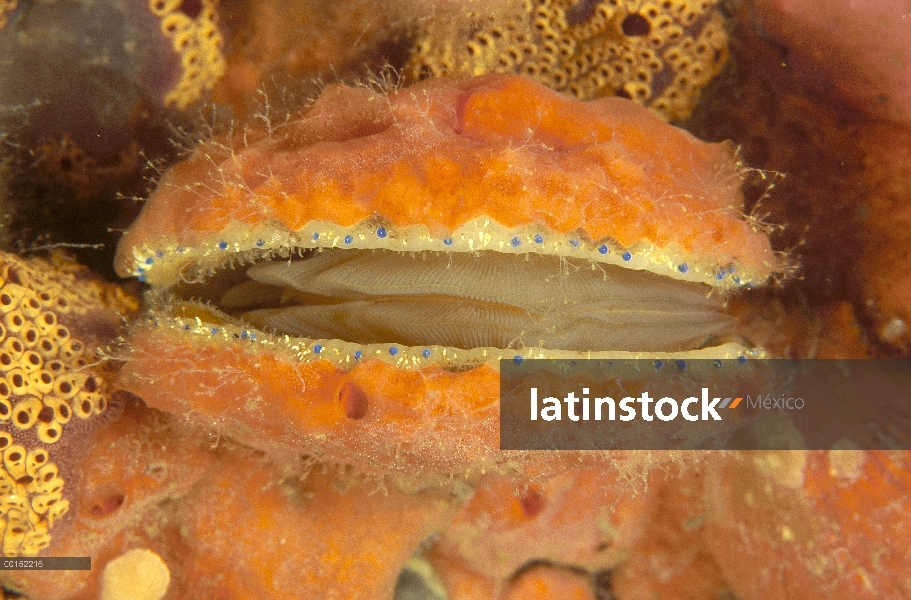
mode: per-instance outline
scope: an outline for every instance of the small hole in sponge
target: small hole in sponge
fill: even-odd
[[[344,384],[339,388],[338,395],[338,399],[342,406],[346,417],[355,420],[360,420],[367,414],[369,407],[369,400],[367,394],[359,387],[355,384],[349,382]]]
[[[41,410],[38,415],[38,420],[44,423],[48,423],[52,422],[54,418],[55,412],[53,408],[49,406],[44,406]]]
[[[651,26],[648,20],[644,17],[636,13],[631,13],[625,18],[621,24],[621,28],[625,36],[636,37],[648,35],[651,31]]]
[[[519,499],[520,504],[524,515],[529,518],[533,518],[539,514],[544,508],[544,498],[540,491],[534,488],[529,488]]]
[[[97,518],[108,516],[120,508],[123,504],[125,500],[125,496],[122,494],[113,494],[95,501],[90,510],[90,515]]]
[[[203,4],[200,0],[184,0],[179,7],[180,11],[192,19],[195,19],[202,12]]]

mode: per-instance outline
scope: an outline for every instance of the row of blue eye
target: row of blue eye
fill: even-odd
[[[672,363],[676,369],[681,371],[687,369],[687,360],[679,359],[672,362]],[[654,361],[654,366],[656,371],[662,369],[667,364],[672,364],[659,359]],[[723,361],[719,359],[714,359],[711,364],[717,368],[721,368],[723,365]],[[737,358],[738,363],[743,364],[749,359],[746,356],[742,355]]]
[[[684,359],[679,359],[673,362],[674,366],[679,370],[685,370],[687,367],[687,363]],[[654,366],[656,371],[662,369],[666,363],[662,360],[654,360]],[[517,365],[521,365],[525,359],[517,354],[513,359],[513,362]],[[719,368],[724,364],[719,358],[712,361],[714,367]],[[745,356],[742,355],[737,358],[738,364],[743,364],[749,359]]]
[[[255,333],[249,332],[245,330],[238,334],[234,334],[234,337],[242,339],[249,339],[252,341],[256,341],[257,337]],[[216,327],[210,327],[210,333],[214,335],[218,334],[220,330]],[[190,330],[191,326],[189,324],[185,324],[183,328],[185,330]]]
[[[257,338],[256,334],[244,330],[239,334],[235,334],[235,337],[239,337],[241,339],[249,339],[255,342]],[[314,353],[319,354],[323,350],[323,346],[321,344],[317,344],[313,346]],[[388,349],[390,355],[395,356],[399,353],[399,349],[393,346]],[[422,352],[422,356],[425,358],[429,358],[432,354],[431,350],[425,348]],[[362,352],[358,350],[354,352],[354,359],[359,360],[362,356]],[[220,330],[216,327],[210,327],[210,333],[214,335],[218,334]],[[191,326],[188,324],[184,324],[184,330],[190,330]]]
[[[398,354],[399,350],[396,346],[392,346],[387,350],[391,356],[395,356]],[[426,347],[421,353],[424,359],[428,358],[432,355],[432,351]],[[324,347],[320,344],[313,345],[313,352],[317,354],[321,353]],[[360,350],[356,350],[353,354],[355,360],[359,360],[362,356],[362,352]]]
[[[234,337],[238,337],[241,339],[249,339],[255,342],[257,338],[256,334],[244,330],[239,334],[234,334]],[[424,348],[421,353],[422,357],[426,359],[432,355],[432,351],[428,348]],[[320,344],[315,344],[312,349],[315,354],[320,354],[324,347]],[[399,353],[399,349],[394,346],[390,346],[388,351],[391,356],[395,356]],[[356,350],[353,354],[355,360],[360,360],[363,354],[360,350]],[[210,333],[214,335],[218,334],[220,330],[216,327],[210,327]],[[188,324],[184,324],[184,330],[190,330],[191,326]],[[516,360],[521,361],[521,357],[516,356]]]
[[[727,271],[723,269],[716,274],[716,279],[721,280],[728,274],[734,274],[734,267],[730,267]],[[142,283],[146,279],[143,266],[137,269],[137,277]],[[381,227],[376,230],[376,235],[381,238],[387,237],[388,233],[385,228]],[[611,252],[605,243],[598,247],[599,254],[605,255]],[[687,263],[679,264],[677,268],[681,273],[687,273],[689,269]],[[626,251],[620,257],[627,262],[631,261],[633,256],[630,252]],[[225,250],[230,246],[226,241],[222,241],[218,243],[218,249]],[[535,244],[543,244],[544,238],[538,233],[534,238]],[[521,245],[521,240],[516,236],[511,241],[513,248]],[[350,235],[346,235],[343,240],[346,245],[352,243],[354,238]],[[444,238],[443,244],[450,247],[453,243],[452,238]],[[572,238],[569,243],[574,247],[578,247],[580,242]],[[257,240],[255,244],[258,248],[264,246],[264,240]],[[313,241],[319,241],[320,233],[314,233],[312,237]],[[154,264],[154,259],[150,257],[145,260],[146,265]],[[735,276],[733,280],[735,284],[740,284],[740,278]],[[155,256],[160,258],[165,255],[161,252],[157,252]],[[183,252],[184,248],[178,247],[177,252]]]
[[[385,238],[388,234],[385,228],[381,227],[376,230],[376,235],[381,238]],[[603,255],[608,254],[610,250],[606,244],[602,244],[598,249],[599,253]],[[520,246],[522,242],[518,236],[516,236],[511,239],[511,244],[514,248]],[[543,235],[537,234],[533,239],[536,244],[542,244],[544,241]],[[632,258],[631,252],[625,252],[621,255],[623,260],[629,262]],[[688,272],[688,265],[684,263],[677,267],[680,272],[684,273]],[[353,243],[353,237],[350,235],[346,235],[343,240],[346,245]],[[452,238],[445,238],[443,241],[444,245],[450,246],[454,243]],[[571,239],[570,244],[574,247],[578,247],[580,243],[577,239]],[[314,242],[319,240],[319,233],[314,233],[312,238]],[[224,242],[220,242],[219,247],[225,249],[228,245]],[[725,275],[723,270],[718,276],[719,281]],[[261,246],[261,240],[256,245]]]
[[[388,233],[385,228],[381,227],[376,230],[376,235],[381,238],[387,237]],[[609,254],[609,249],[606,244],[602,244],[597,250],[602,254]],[[515,236],[511,241],[512,247],[518,247],[522,243],[519,237]],[[354,239],[351,235],[347,235],[342,239],[346,245],[353,243]],[[533,239],[536,244],[543,244],[544,238],[538,233]],[[228,248],[228,244],[225,240],[218,243],[220,249],[224,250]],[[454,243],[452,238],[445,238],[443,241],[444,245],[450,246]],[[631,253],[625,252],[622,256],[625,261],[630,261],[632,257]],[[579,240],[571,239],[570,244],[576,248],[580,245]],[[683,264],[678,267],[684,274],[688,269],[687,264]],[[312,241],[318,241],[320,237],[320,233],[314,233],[312,237]],[[263,240],[259,240],[255,243],[257,247],[262,247],[264,244]],[[153,259],[148,257],[145,264],[152,265]],[[156,256],[161,257],[163,253],[157,253]]]
[[[235,334],[235,337],[256,341],[257,337],[255,333],[251,333],[245,330],[239,334]],[[674,360],[674,364],[678,370],[685,370],[687,366],[686,360]],[[512,361],[517,365],[521,365],[525,360],[522,356],[516,355]],[[662,360],[655,360],[654,365],[656,370],[660,370],[666,363]],[[432,355],[432,351],[426,347],[421,353],[422,357],[426,359]],[[312,347],[315,354],[320,354],[324,348],[321,344],[317,344]],[[391,356],[396,356],[400,350],[396,347],[392,346],[387,350]],[[360,360],[363,355],[360,350],[356,350],[353,354],[354,360]],[[740,355],[737,360],[741,365],[747,361],[747,357]],[[715,367],[722,367],[722,361],[716,359],[712,362]],[[219,329],[213,326],[209,331],[214,335],[219,333]],[[189,324],[185,324],[183,329],[188,330],[191,328]]]

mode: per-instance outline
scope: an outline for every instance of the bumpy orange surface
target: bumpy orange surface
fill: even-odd
[[[326,360],[301,364],[279,353],[250,351],[250,343],[199,346],[173,330],[158,331],[139,331],[132,338],[130,360],[120,375],[120,382],[156,407],[178,413],[186,411],[207,415],[225,432],[246,443],[278,453],[298,452],[317,441],[322,457],[359,466],[363,470],[427,472],[444,473],[498,464],[498,375],[490,366],[482,366],[460,374],[436,368],[408,372],[381,361],[363,361],[354,370],[342,371]],[[458,453],[442,452],[440,448],[458,449]]]
[[[193,559],[183,570],[183,593],[173,596],[180,599],[203,591],[211,597],[230,598],[322,598],[333,600],[356,598],[383,600],[390,598],[400,571],[420,543],[444,523],[452,510],[447,496],[429,491],[406,493],[391,485],[359,481],[335,472],[336,467],[315,469],[306,476],[284,473],[264,459],[239,453],[214,468],[187,499],[185,513],[175,521],[186,533],[187,546],[173,548],[174,555]]]
[[[767,452],[743,453],[737,461],[730,455],[715,458],[716,465],[707,471],[715,518],[708,524],[707,536],[714,555],[732,589],[744,600],[799,597],[809,600],[829,598],[898,599],[911,597],[911,547],[907,542],[911,538],[909,452],[835,450],[826,452]]]
[[[706,467],[707,453],[661,453],[662,462],[641,473],[619,473],[608,468],[572,470],[538,484],[492,477],[482,483],[446,529],[429,556],[452,598],[513,598],[516,589],[545,589],[561,580],[559,570],[544,570],[520,585],[516,575],[534,563],[568,566],[586,575],[584,587],[590,592],[611,593],[621,600],[711,600],[722,594],[726,587],[719,568],[705,543],[705,532],[713,517],[707,504],[704,478],[699,472]]]
[[[123,416],[96,436],[82,464],[83,475],[73,495],[79,514],[65,522],[47,553],[53,556],[92,556],[92,571],[11,571],[4,583],[35,598],[51,600],[98,598],[105,564],[132,549],[147,548],[162,558],[171,575],[166,600],[198,597],[232,599],[263,598],[389,599],[399,572],[420,542],[446,521],[453,508],[450,495],[431,491],[404,492],[392,485],[355,479],[334,467],[318,467],[308,473],[305,461],[278,463],[253,452],[207,437],[200,430],[187,426],[180,417],[149,409],[135,399],[125,399]]]
[[[118,248],[117,270],[123,275],[140,274],[146,256],[157,263],[173,259],[168,254],[207,243],[213,247],[225,233],[270,224],[294,232],[315,219],[349,227],[377,215],[394,227],[425,225],[433,235],[445,234],[474,219],[486,216],[509,228],[537,223],[558,234],[577,230],[593,240],[612,239],[625,247],[644,241],[659,249],[677,244],[695,262],[740,263],[762,280],[777,266],[766,236],[744,216],[739,178],[729,145],[703,143],[681,130],[669,127],[641,107],[623,99],[607,98],[582,104],[518,76],[493,75],[457,81],[431,80],[388,94],[336,85],[328,87],[309,110],[270,130],[250,130],[202,144],[190,158],[169,170]],[[149,268],[148,281],[169,284],[174,279],[159,279]]]
[[[466,569],[491,580],[493,588],[502,590],[513,575],[525,565],[540,561],[573,566],[594,572],[613,568],[623,560],[642,526],[648,497],[644,485],[623,477],[617,470],[606,467],[602,469],[581,469],[571,470],[538,484],[492,478],[482,484],[448,527],[433,552],[432,560],[439,565],[447,581],[451,569]],[[448,581],[453,592],[453,583]]]
[[[250,446],[278,455],[315,454],[323,460],[348,464],[361,472],[425,477],[432,481],[447,480],[454,474],[471,478],[488,473],[520,474],[533,480],[550,477],[572,467],[611,467],[621,462],[627,471],[644,469],[657,458],[648,452],[618,452],[500,451],[499,371],[493,365],[483,364],[452,370],[437,366],[413,368],[377,359],[363,359],[346,368],[311,354],[304,360],[279,348],[242,339],[227,341],[214,335],[192,334],[179,327],[153,327],[155,321],[133,328],[127,361],[119,373],[117,383],[155,408],[189,415],[190,419]]]
[[[630,545],[628,557],[611,575],[611,588],[617,598],[624,600],[716,600],[727,596],[726,586],[717,563],[706,548],[705,532],[713,517],[708,505],[703,471],[710,453],[694,452],[688,454],[688,465],[683,469],[672,469],[668,472],[649,474],[647,514],[642,517],[643,525]]]

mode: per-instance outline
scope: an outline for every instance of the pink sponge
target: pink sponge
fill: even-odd
[[[873,116],[911,124],[911,0],[829,0],[823,3],[816,0],[756,0],[753,12],[754,23],[765,33],[787,47],[788,53],[783,62],[786,67],[800,69],[808,80],[827,89],[833,89],[854,106]]]

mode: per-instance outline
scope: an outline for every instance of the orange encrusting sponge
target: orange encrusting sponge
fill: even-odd
[[[270,224],[287,231],[298,231],[314,219],[349,227],[376,216],[392,227],[426,226],[432,235],[443,235],[484,216],[510,228],[535,224],[555,233],[577,232],[595,242],[611,239],[626,247],[642,241],[657,249],[675,246],[695,263],[739,264],[761,281],[774,270],[776,261],[766,236],[754,220],[744,217],[738,165],[729,144],[708,144],[666,124],[635,103],[614,97],[581,103],[519,76],[491,75],[463,80],[431,80],[387,94],[339,85],[329,86],[312,107],[284,124],[239,132],[201,144],[190,158],[170,169],[119,246],[117,268],[122,275],[136,274],[141,256],[178,247],[215,246],[223,233]],[[178,260],[193,261],[192,250]]]
[[[498,376],[490,365],[456,373],[437,367],[406,371],[379,360],[366,360],[346,372],[327,361],[298,362],[277,352],[250,350],[247,344],[219,346],[200,345],[182,331],[164,329],[133,332],[129,361],[119,375],[118,383],[144,399],[151,406],[179,414],[188,411],[209,416],[224,433],[281,456],[315,443],[322,458],[352,464],[367,472],[387,472],[401,469],[414,474],[457,472],[510,461],[498,451]]]

